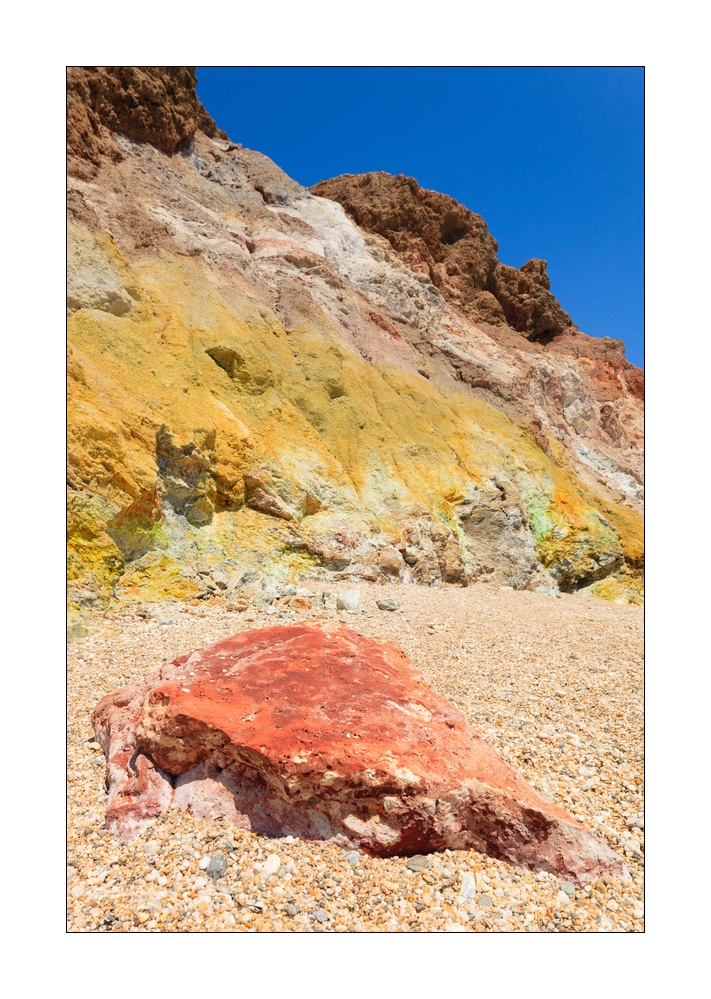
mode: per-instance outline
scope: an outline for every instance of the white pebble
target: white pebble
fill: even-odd
[[[469,874],[464,876],[460,889],[460,894],[466,899],[473,899],[476,895],[476,883],[474,877]]]
[[[276,854],[270,854],[264,862],[262,869],[262,874],[267,877],[277,872],[281,864],[280,857]]]
[[[207,856],[203,856],[198,865],[200,870],[206,870],[210,862],[210,858]]]

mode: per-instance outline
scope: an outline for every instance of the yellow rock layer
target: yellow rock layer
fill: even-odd
[[[124,593],[189,598],[197,585],[181,574],[157,493],[156,433],[165,426],[177,445],[191,443],[209,459],[216,488],[213,522],[187,532],[215,555],[249,553],[265,561],[274,556],[295,570],[313,568],[313,557],[287,548],[282,521],[245,508],[244,475],[270,464],[308,498],[300,528],[305,535],[326,519],[340,516],[397,535],[397,520],[425,510],[457,530],[455,507],[462,499],[500,479],[522,498],[544,566],[566,557],[574,560],[589,541],[623,550],[628,574],[641,568],[641,518],[592,494],[562,463],[551,460],[522,429],[488,403],[391,368],[375,367],[345,345],[314,306],[313,322],[286,330],[268,310],[260,307],[247,283],[236,274],[233,281],[193,260],[163,253],[131,267],[107,238],[101,248],[128,294],[130,306],[122,315],[99,309],[79,309],[69,319],[69,379],[70,581],[110,596],[120,579]],[[634,589],[600,583],[594,592],[617,599]],[[142,552],[154,553],[132,569],[131,559]]]

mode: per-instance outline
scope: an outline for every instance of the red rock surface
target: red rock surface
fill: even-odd
[[[95,734],[109,760],[108,828],[123,841],[136,836],[171,804],[189,808],[201,818],[225,820],[266,835],[292,835],[359,847],[375,855],[411,854],[446,848],[472,848],[529,868],[541,868],[582,883],[605,873],[624,875],[623,861],[567,814],[544,799],[469,727],[463,714],[434,692],[398,647],[322,620],[246,632],[182,657],[138,683],[102,700],[94,712]]]

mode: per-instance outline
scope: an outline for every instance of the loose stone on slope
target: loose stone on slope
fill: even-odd
[[[357,591],[343,591],[338,594],[336,601],[336,605],[337,609],[353,613],[357,611],[359,605],[360,595]]]

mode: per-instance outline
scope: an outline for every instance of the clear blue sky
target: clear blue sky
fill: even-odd
[[[303,186],[344,173],[382,171],[414,177],[421,186],[446,193],[484,217],[498,243],[500,261],[519,267],[531,257],[548,259],[552,291],[584,333],[623,339],[629,360],[643,365],[643,69],[635,68],[198,68],[198,94],[209,112],[234,141],[263,152]]]

